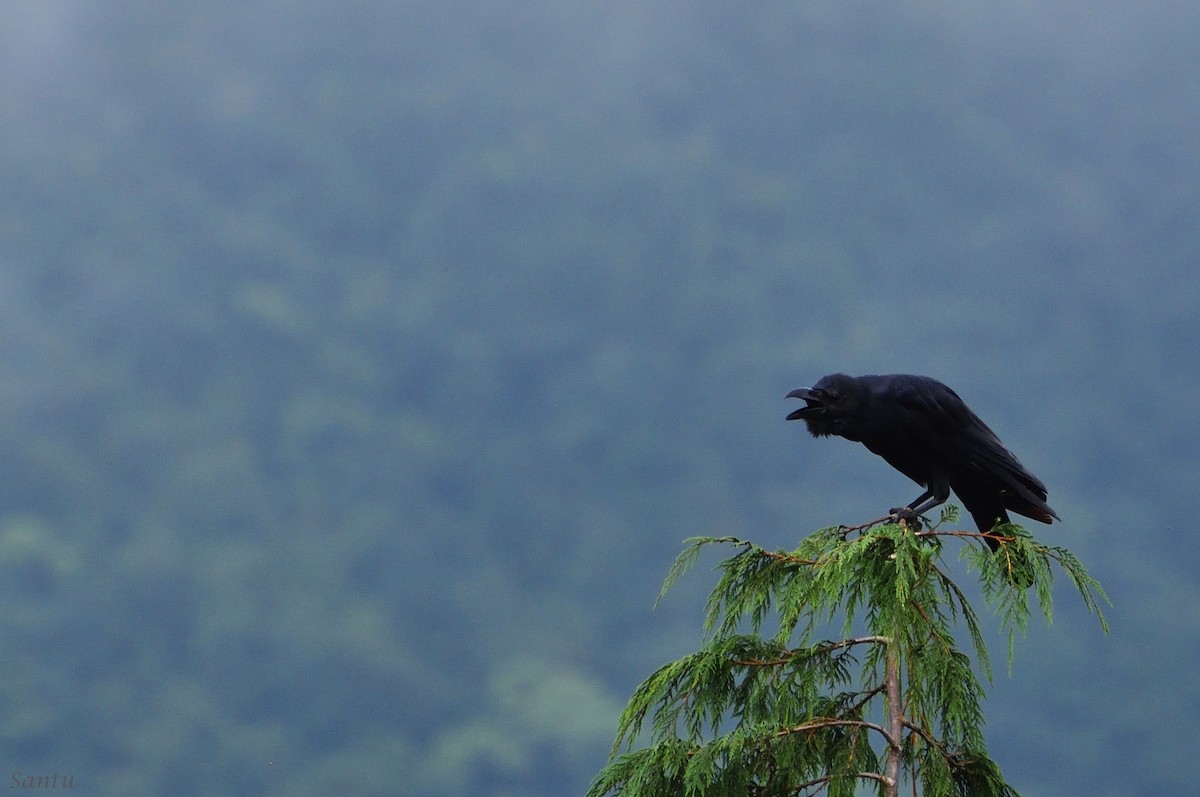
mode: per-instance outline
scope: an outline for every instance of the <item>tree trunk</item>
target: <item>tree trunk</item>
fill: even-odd
[[[888,744],[885,772],[886,777],[884,793],[886,797],[899,797],[900,772],[901,768],[901,747],[903,732],[903,708],[901,699],[899,643],[895,635],[887,643],[885,683],[887,712]]]

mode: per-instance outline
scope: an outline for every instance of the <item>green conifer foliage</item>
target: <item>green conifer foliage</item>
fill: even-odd
[[[825,528],[810,535],[793,551],[770,551],[736,538],[692,538],[668,574],[664,591],[694,564],[701,550],[711,545],[730,545],[738,550],[718,567],[721,575],[707,603],[704,644],[696,652],[663,666],[638,687],[621,717],[611,760],[594,781],[588,797],[697,797],[824,794],[849,797],[867,790],[886,795],[1001,797],[1017,794],[987,752],[983,737],[982,678],[992,678],[978,615],[947,571],[942,553],[950,545],[958,546],[1008,637],[1011,662],[1014,635],[1025,630],[1032,595],[1049,621],[1054,565],[1063,571],[1107,631],[1100,607],[1105,593],[1067,549],[1044,546],[1018,525],[1003,525],[989,534],[1002,545],[997,555],[987,551],[978,532],[940,530],[957,515],[950,506],[937,526],[925,530],[883,519],[859,526]],[[967,651],[959,644],[965,628]]]

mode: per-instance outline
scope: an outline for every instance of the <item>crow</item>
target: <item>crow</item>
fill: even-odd
[[[1046,502],[1047,488],[1006,448],[994,432],[948,386],[930,377],[903,374],[852,376],[838,373],[823,377],[811,388],[793,389],[786,397],[802,399],[807,405],[788,414],[786,420],[804,420],[813,437],[836,436],[861,443],[925,490],[905,507],[890,509],[890,515],[911,521],[947,500],[952,489],[982,532],[989,532],[999,523],[1009,522],[1007,510],[1048,524],[1059,517]],[[1000,547],[995,539],[984,537],[993,552]]]

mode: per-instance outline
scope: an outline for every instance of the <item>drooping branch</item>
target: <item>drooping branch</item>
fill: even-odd
[[[862,644],[887,644],[891,641],[889,637],[876,635],[860,636],[834,641],[827,641],[817,647],[824,652],[829,652]],[[778,666],[788,663],[800,650],[790,650],[785,655],[772,659],[759,659],[733,660],[734,664],[746,666]]]
[[[806,789],[830,783],[837,777],[849,777],[880,782],[888,786],[893,785],[887,776],[878,773],[866,771],[862,771],[839,775],[828,775],[813,779],[809,781],[797,784],[789,789],[797,793]]]
[[[800,724],[776,731],[773,736],[777,738],[800,733],[807,733],[829,727],[860,727],[875,731],[885,739],[889,747],[895,746],[899,748],[898,737],[893,737],[886,727],[869,721],[831,718],[818,718]]]
[[[946,748],[945,744],[932,735],[926,728],[905,720],[903,726],[922,738],[928,744],[942,756],[947,762],[951,762],[955,760],[954,755]]]
[[[811,567],[820,564],[819,560],[808,559],[802,558],[786,552],[763,549],[759,549],[759,554],[768,559],[784,562],[791,564],[802,565]]]

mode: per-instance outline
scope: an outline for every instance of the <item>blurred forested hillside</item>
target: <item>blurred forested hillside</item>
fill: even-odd
[[[1078,553],[1114,599],[1108,637],[1064,589],[1052,628],[1033,627],[986,703],[993,754],[1025,795],[1191,794],[1200,772],[1189,727],[1200,708],[1197,552],[1199,339],[1200,5],[1180,2],[763,2],[739,8],[708,0],[177,3],[40,1],[0,5],[0,622],[0,774],[69,773],[81,795],[560,795],[580,793],[605,760],[620,706],[642,676],[694,646],[708,575],[699,570],[652,613],[654,595],[684,536],[726,532],[785,547],[817,526],[871,519],[917,490],[863,449],[786,424],[784,393],[832,371],[929,373],[953,385],[1046,483],[1063,524],[1030,530]]]

